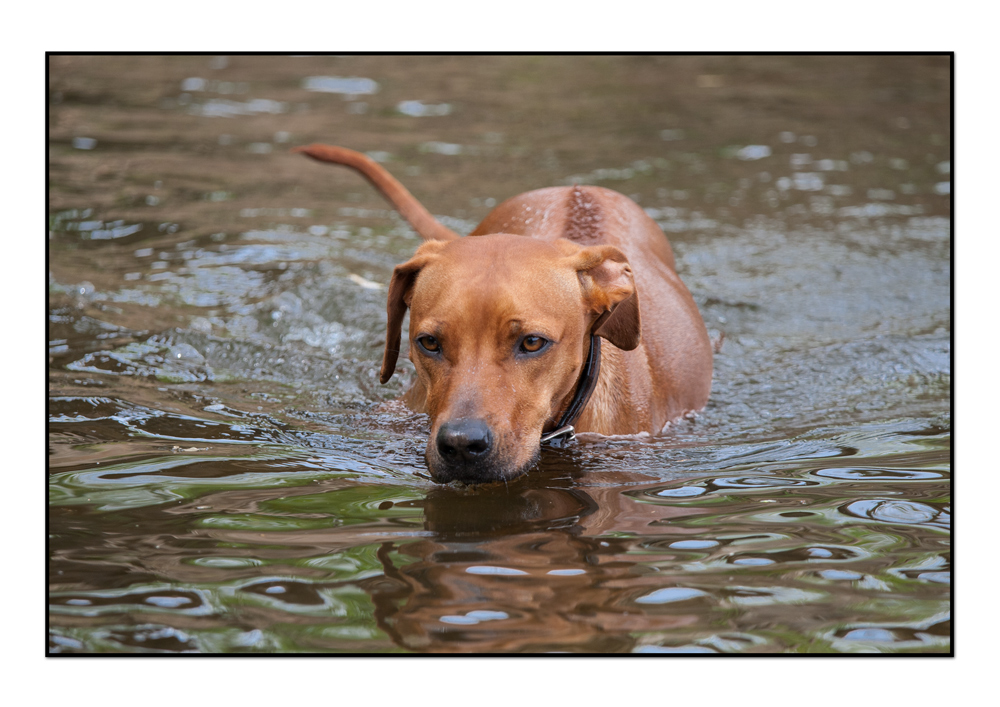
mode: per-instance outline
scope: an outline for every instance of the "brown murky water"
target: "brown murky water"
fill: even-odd
[[[950,65],[948,57],[120,57],[55,56],[50,59],[49,390],[49,646],[52,653],[111,652],[938,652],[950,652]],[[664,229],[710,331],[725,334],[707,410],[653,438],[583,438],[567,449],[546,451],[536,472],[507,488],[462,492],[422,478],[427,420],[392,402],[413,372],[407,361],[388,386],[378,386],[387,278],[420,240],[358,175],[288,154],[288,147],[316,141],[344,145],[374,155],[447,225],[467,233],[501,200],[529,189],[579,182],[611,187],[634,198]]]

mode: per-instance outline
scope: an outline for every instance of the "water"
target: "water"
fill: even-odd
[[[52,57],[50,68],[49,378],[49,652],[194,652],[949,653],[950,641],[951,276],[949,75],[945,57],[229,57]],[[390,385],[378,385],[388,276],[420,240],[358,175],[287,153],[288,147],[318,140],[372,153],[450,228],[468,233],[500,200],[530,189],[577,182],[611,187],[635,198],[671,237],[680,271],[714,336],[724,335],[708,409],[652,438],[582,437],[569,449],[547,449],[536,472],[506,487],[462,491],[429,482],[422,458],[429,423],[395,401],[414,374],[403,359]]]

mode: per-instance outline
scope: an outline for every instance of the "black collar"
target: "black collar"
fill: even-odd
[[[579,417],[590,398],[596,386],[600,370],[601,352],[600,337],[591,333],[589,352],[576,387],[576,392],[567,409],[559,421],[554,431],[542,435],[540,443],[551,442],[559,444],[573,440],[575,433],[573,425]]]

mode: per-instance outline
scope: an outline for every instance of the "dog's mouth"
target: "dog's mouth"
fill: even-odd
[[[452,447],[442,441],[441,433],[432,437],[428,445],[425,457],[432,480],[440,484],[458,483],[468,485],[508,482],[526,474],[536,465],[540,457],[540,445],[536,442],[533,450],[520,449],[520,454],[515,455],[510,453],[506,445],[501,446],[492,444],[486,449],[470,452]]]
[[[484,417],[473,415],[441,420],[432,429],[426,451],[425,458],[433,480],[443,484],[458,482],[469,485],[506,482],[525,474],[540,457],[537,440],[533,450],[503,426],[499,426]]]
[[[446,462],[435,458],[428,452],[427,463],[433,480],[438,483],[445,484],[456,482],[467,485],[498,483],[506,483],[527,474],[538,462],[540,454],[537,449],[533,456],[521,465],[515,466],[492,462],[461,463]]]

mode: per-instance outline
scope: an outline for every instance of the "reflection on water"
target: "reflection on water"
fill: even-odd
[[[49,560],[51,652],[543,652],[608,653],[950,652],[950,138],[947,59],[931,57],[229,57],[53,57],[50,74],[49,369]],[[536,472],[507,486],[460,490],[430,483],[422,458],[428,420],[393,401],[413,377],[408,361],[388,386],[377,385],[387,278],[420,240],[357,176],[286,155],[287,146],[317,141],[354,146],[384,163],[450,228],[468,233],[502,198],[551,184],[596,183],[631,195],[670,236],[681,272],[714,335],[724,335],[708,409],[655,437],[613,438],[585,435],[566,449],[546,449]]]
[[[122,650],[145,641],[151,628],[185,627],[184,640],[168,650],[438,650],[454,652],[539,651],[597,652],[687,648],[720,652],[744,651],[948,649],[949,629],[940,591],[949,584],[948,432],[918,420],[826,430],[827,448],[818,447],[808,435],[728,460],[729,448],[702,448],[653,475],[619,471],[620,456],[587,447],[549,454],[539,472],[512,486],[461,491],[420,481],[417,444],[404,453],[412,466],[404,470],[392,457],[408,433],[393,442],[337,449],[263,415],[221,421],[125,407],[120,401],[93,398],[54,400],[51,434],[56,441],[93,435],[105,440],[145,438],[148,457],[107,458],[51,476],[52,617],[60,639],[74,638],[89,650]],[[668,493],[697,487],[701,494]],[[594,456],[586,466],[573,456]],[[703,471],[710,456],[716,473]],[[128,632],[119,622],[131,616]]]

